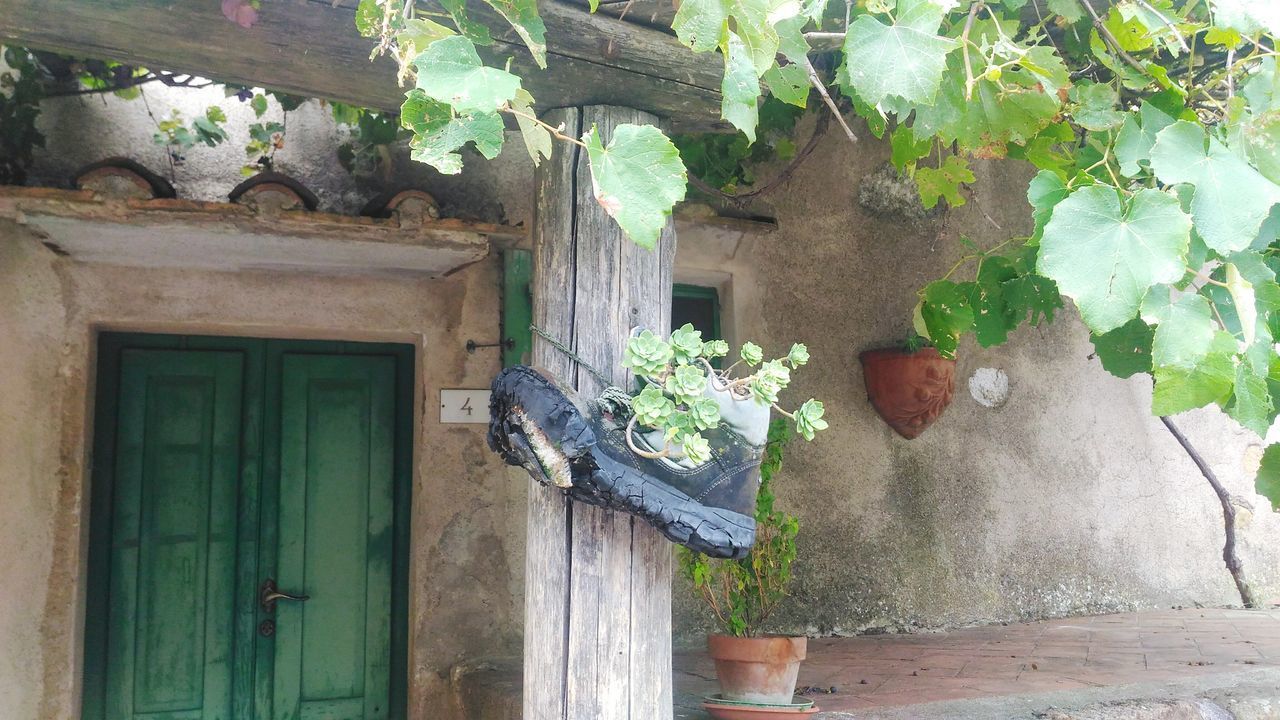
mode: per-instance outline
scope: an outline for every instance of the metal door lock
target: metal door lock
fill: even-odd
[[[275,629],[275,622],[270,619],[262,621],[258,627],[259,634],[264,637],[270,637],[274,635]]]

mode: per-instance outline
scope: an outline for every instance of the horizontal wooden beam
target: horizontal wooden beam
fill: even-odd
[[[328,0],[276,1],[263,3],[257,24],[245,30],[223,18],[218,2],[158,0],[0,0],[0,41],[55,52],[194,74],[220,81],[250,85],[373,108],[397,109],[405,91],[396,83],[394,63],[386,58],[368,61],[372,42],[355,31],[353,3]],[[501,63],[511,59],[514,70],[523,76],[540,109],[598,104],[626,105],[669,119],[674,131],[726,129],[719,117],[721,64],[715,54],[694,54],[666,33],[560,3],[540,2],[549,39],[548,70],[540,70],[504,20],[482,3],[470,4],[474,18],[485,21],[495,33],[495,44],[482,50],[488,60]]]

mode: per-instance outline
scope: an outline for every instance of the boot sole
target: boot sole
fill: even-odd
[[[714,558],[739,559],[748,554],[754,542],[756,519],[730,510],[705,506],[683,492],[611,457],[604,451],[586,416],[553,381],[530,367],[516,367],[503,371],[493,383],[489,445],[510,464],[523,466],[543,484],[562,487],[574,500],[639,516],[669,539],[690,549]],[[529,438],[529,419],[567,460],[572,482],[567,488],[555,480],[548,468],[556,464],[537,457],[536,447],[542,440]]]

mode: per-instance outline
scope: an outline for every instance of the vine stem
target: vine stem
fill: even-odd
[[[966,84],[965,99],[970,100],[976,81],[973,72],[968,46],[970,42],[969,37],[976,15],[983,5],[982,0],[978,0],[971,4],[961,37],[962,50],[966,76]]]
[[[1223,514],[1225,537],[1222,555],[1225,564],[1235,584],[1243,605],[1249,608],[1256,607],[1257,603],[1243,573],[1243,564],[1236,551],[1236,529],[1235,525],[1237,510],[1231,499],[1231,495],[1218,479],[1208,464],[1186,437],[1168,416],[1160,416],[1161,421],[1194,463],[1212,487],[1220,502]]]
[[[1094,26],[1111,47],[1118,54],[1132,67],[1145,75],[1149,74],[1144,66],[1122,48],[1118,40],[1105,25],[1089,0],[1079,0],[1080,4],[1086,9],[1094,21]]]
[[[784,168],[772,179],[759,187],[745,193],[728,193],[712,186],[693,174],[688,175],[689,182],[697,189],[709,195],[716,196],[740,205],[745,203],[753,198],[767,193],[788,180],[813,151],[825,133],[831,114],[824,113],[819,115],[810,138],[806,144]]]
[[[807,56],[804,59],[804,65],[811,84],[816,88],[825,103],[840,125],[851,142],[856,144],[858,139],[845,120],[841,112],[829,94],[822,79]]]
[[[504,106],[498,110],[512,115],[524,118],[533,122],[546,130],[554,137],[560,140],[574,144],[584,149],[587,149],[587,145],[579,139],[564,134],[560,129],[541,120],[532,114],[517,110],[509,106]]]

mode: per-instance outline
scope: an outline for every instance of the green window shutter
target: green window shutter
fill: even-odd
[[[674,284],[673,289],[672,318],[671,326],[674,330],[688,323],[701,332],[704,340],[722,340],[721,315],[717,288],[683,284]]]
[[[532,252],[515,248],[502,251],[503,267],[501,323],[502,359],[504,368],[531,362],[532,334],[530,327],[532,320],[532,301],[530,288],[532,276]]]

